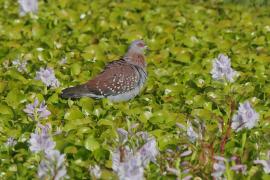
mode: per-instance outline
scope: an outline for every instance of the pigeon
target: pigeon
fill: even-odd
[[[69,99],[67,98],[75,99],[83,97],[89,97],[97,99],[106,98],[113,102],[120,102],[127,101],[133,98],[138,95],[146,82],[147,76],[146,67],[146,63],[144,53],[147,47],[143,40],[134,40],[130,45],[126,53],[123,57],[118,60],[113,61],[106,65],[103,71],[95,77],[87,82],[83,84],[72,87],[67,88],[62,91],[61,97],[64,99]]]

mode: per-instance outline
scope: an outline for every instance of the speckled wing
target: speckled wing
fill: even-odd
[[[97,97],[97,98],[102,97],[113,96],[127,92],[135,88],[139,85],[140,77],[140,75],[137,67],[131,64],[130,64],[123,60],[117,60],[119,61],[114,61],[108,64],[105,68],[103,72],[102,72],[93,79],[88,81],[85,85],[86,86],[87,86],[89,92]]]

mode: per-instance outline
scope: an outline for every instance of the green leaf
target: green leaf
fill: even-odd
[[[76,154],[77,152],[77,148],[74,146],[69,146],[65,148],[64,151],[65,153]]]
[[[74,63],[73,65],[72,63],[71,70],[71,74],[72,76],[79,75],[81,71],[81,65],[78,63]]]
[[[5,99],[8,105],[15,109],[19,106],[19,104],[25,101],[26,101],[25,96],[22,92],[16,89],[14,89],[10,91]]]
[[[3,81],[0,81],[0,93],[2,93],[5,89],[7,85],[7,82]]]
[[[99,142],[91,135],[89,136],[88,137],[85,141],[85,148],[91,151],[93,151],[97,150],[100,146]]]
[[[80,119],[84,117],[83,113],[80,111],[78,107],[73,107],[67,111],[64,116],[64,119],[69,120]]]
[[[7,115],[9,115],[12,119],[14,115],[13,112],[12,108],[9,107],[9,106],[2,104],[0,104],[0,114]]]

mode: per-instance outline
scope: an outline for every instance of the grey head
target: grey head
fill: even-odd
[[[144,54],[144,51],[148,49],[146,48],[148,48],[143,40],[134,40],[130,45],[128,49],[128,52],[126,53],[133,53]]]

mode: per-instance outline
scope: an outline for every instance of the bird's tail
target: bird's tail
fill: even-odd
[[[89,92],[89,91],[86,85],[77,85],[79,86],[70,87],[63,90],[61,94],[61,98],[66,99],[70,98],[72,99],[76,99],[84,96],[88,96]]]

